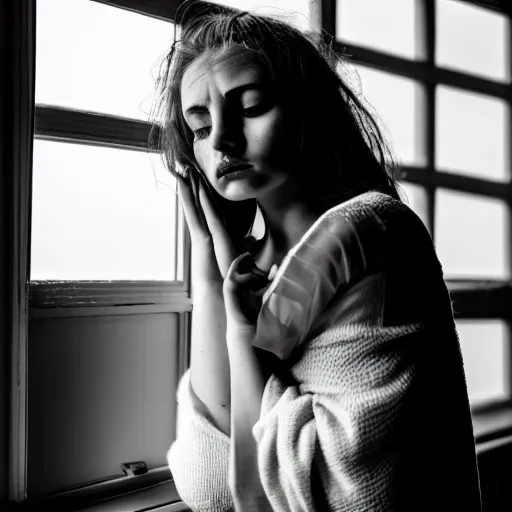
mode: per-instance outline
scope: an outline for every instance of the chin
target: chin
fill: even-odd
[[[251,199],[255,199],[268,187],[259,186],[251,180],[237,180],[226,184],[218,191],[221,196],[230,201],[242,201]]]
[[[224,191],[221,195],[227,200],[236,202],[248,200],[252,199],[256,199],[259,195],[254,191],[244,191],[228,192]]]

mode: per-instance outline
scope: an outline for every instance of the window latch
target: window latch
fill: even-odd
[[[132,476],[141,475],[147,473],[148,471],[147,467],[144,461],[138,461],[134,462],[130,462],[122,463],[121,466],[124,473],[128,476]]]

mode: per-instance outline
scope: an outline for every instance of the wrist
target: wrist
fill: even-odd
[[[251,346],[255,336],[255,328],[251,326],[243,326],[233,325],[228,322],[226,329],[226,342],[230,345],[235,346],[241,344],[245,346]]]
[[[192,280],[192,297],[200,297],[210,295],[218,295],[223,298],[222,286],[221,282],[198,278]]]

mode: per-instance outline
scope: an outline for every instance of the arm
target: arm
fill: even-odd
[[[225,338],[226,318],[222,289],[223,277],[235,256],[235,251],[230,238],[223,226],[199,178],[191,174],[188,180],[178,179],[180,196],[192,242],[192,285],[193,299],[190,384],[196,396],[200,400],[199,406],[204,405],[201,412],[206,413],[220,431],[229,436],[229,363]]]
[[[178,491],[182,499],[195,511],[214,512],[225,512],[233,510],[233,502],[228,483],[228,470],[230,443],[229,436],[229,364],[225,336],[225,312],[222,290],[223,276],[235,255],[229,239],[215,215],[203,189],[198,190],[192,175],[189,180],[178,179],[181,200],[192,242],[192,279],[193,303],[191,343],[191,367],[182,377],[178,388],[176,438],[169,450],[167,459]],[[201,208],[197,207],[194,196],[199,196]],[[206,217],[208,228],[200,221],[200,217]]]
[[[205,410],[219,430],[228,435],[230,431],[230,374],[228,353],[226,343],[226,319],[222,289],[222,285],[213,285],[207,286],[198,283],[194,288],[191,341],[191,356],[190,371],[191,387],[204,406]]]
[[[248,339],[241,333],[231,331],[227,333],[227,341],[231,373],[231,433],[230,474],[229,478],[231,491],[234,499],[236,510],[245,512],[271,510],[260,480],[258,468],[257,447],[252,431],[260,416],[261,401],[266,380],[255,351],[252,345],[252,336]]]

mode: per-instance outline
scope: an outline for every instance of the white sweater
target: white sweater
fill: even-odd
[[[287,255],[263,298],[255,345],[273,352],[282,359],[282,366],[268,380],[263,395],[260,419],[252,429],[258,448],[259,475],[268,499],[274,511],[455,511],[476,512],[481,510],[473,433],[461,355],[453,319],[451,303],[429,235],[417,216],[404,204],[376,191],[361,195],[326,212]],[[226,511],[234,509],[228,482],[230,438],[218,430],[204,413],[191,387],[188,370],[179,382],[177,436],[168,453],[168,461],[180,496],[195,511]]]

